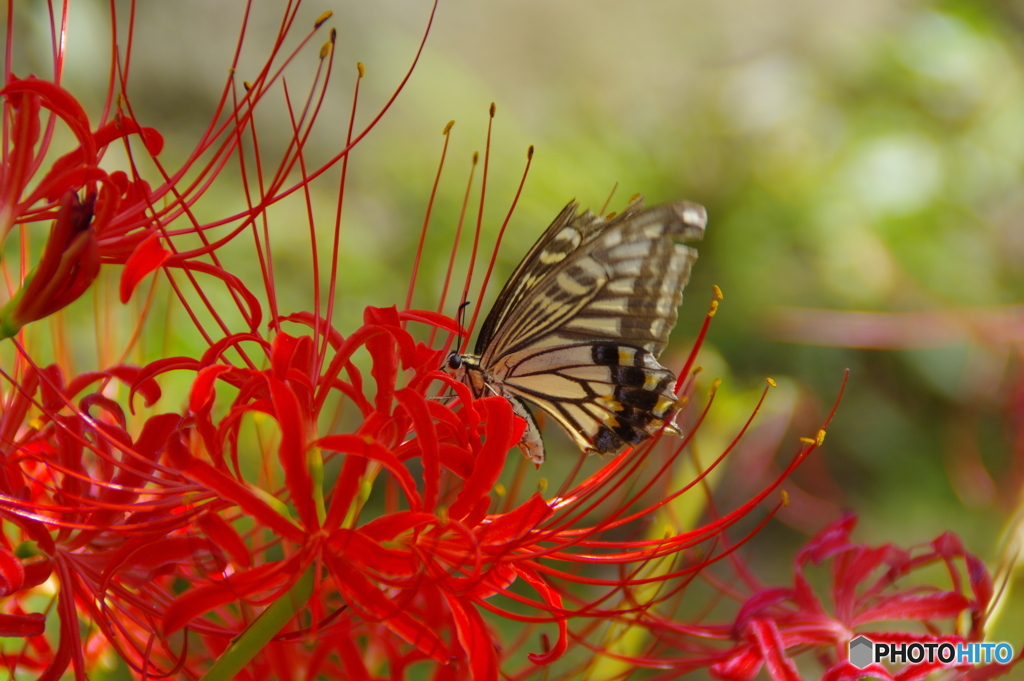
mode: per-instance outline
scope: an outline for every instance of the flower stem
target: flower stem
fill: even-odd
[[[288,592],[274,602],[250,624],[242,634],[230,645],[206,674],[202,677],[203,681],[228,681],[236,676],[300,610],[310,598],[313,590],[315,564],[309,566],[306,571]]]

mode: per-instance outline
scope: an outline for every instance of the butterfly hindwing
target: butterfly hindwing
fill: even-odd
[[[501,378],[501,385],[508,393],[535,403],[561,423],[582,450],[603,453],[617,451],[627,444],[636,445],[666,425],[671,426],[670,416],[677,402],[673,393],[674,375],[659,364],[652,354],[642,349],[608,343],[594,343],[559,346],[522,351],[509,357],[506,363],[510,368]]]
[[[475,354],[449,358],[448,369],[473,388],[475,395],[500,394],[512,400],[517,412],[529,421],[520,446],[534,462],[543,462],[544,452],[538,429],[521,400],[531,401],[560,422],[583,451],[614,452],[627,445],[636,445],[665,426],[674,429],[674,375],[657,361],[676,322],[678,307],[696,252],[678,241],[700,239],[707,219],[703,207],[683,201],[645,210],[639,198],[618,215],[607,219],[587,211],[578,215],[576,203],[570,203],[532,247],[500,293],[480,332]]]

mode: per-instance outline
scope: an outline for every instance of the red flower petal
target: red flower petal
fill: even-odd
[[[460,597],[446,592],[444,595],[454,618],[459,641],[468,659],[472,675],[473,681],[498,681],[498,662],[494,644],[491,639],[489,628],[473,605],[463,603]]]
[[[125,265],[121,275],[119,290],[121,303],[127,303],[139,282],[149,274],[159,268],[171,257],[172,253],[160,246],[160,235],[154,231],[136,247]]]
[[[28,614],[0,614],[0,637],[26,637],[39,636],[44,633],[46,618],[44,614],[38,613]]]

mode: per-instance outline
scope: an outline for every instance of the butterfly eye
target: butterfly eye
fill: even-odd
[[[451,352],[448,357],[446,363],[447,368],[454,371],[459,369],[462,365],[462,358],[457,352]]]

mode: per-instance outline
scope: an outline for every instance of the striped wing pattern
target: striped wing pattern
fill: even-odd
[[[560,423],[584,452],[611,453],[639,443],[671,423],[677,402],[672,390],[675,376],[657,361],[677,320],[677,312],[696,252],[681,242],[702,238],[707,216],[702,206],[685,201],[643,210],[641,198],[632,202],[624,212],[607,219],[589,212],[577,214],[577,204],[570,202],[527,254],[504,287],[483,326],[473,355],[450,355],[446,368],[457,378],[468,384],[477,396],[499,394],[507,397],[529,426],[519,447],[536,463],[544,462],[543,444],[532,416],[521,400],[532,401]]]

